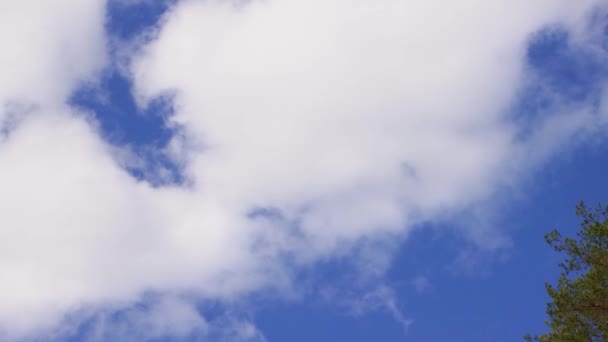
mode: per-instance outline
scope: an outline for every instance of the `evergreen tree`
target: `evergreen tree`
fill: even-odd
[[[581,228],[577,233],[577,238],[563,238],[559,232],[555,230],[548,233],[545,237],[548,244],[554,248],[557,252],[565,254],[565,260],[558,265],[563,270],[555,286],[546,283],[546,290],[552,300],[547,306],[549,332],[543,335],[533,337],[528,335],[524,338],[528,341],[551,342],[608,342],[608,207],[597,206],[594,210],[587,208],[582,201],[576,208],[577,215],[581,218]]]

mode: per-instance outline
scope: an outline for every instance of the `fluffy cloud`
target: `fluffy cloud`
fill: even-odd
[[[112,160],[110,147],[104,144],[83,118],[74,114],[43,112],[24,120],[0,148],[0,186],[3,190],[0,202],[3,211],[0,235],[0,275],[4,281],[0,293],[0,321],[6,333],[15,338],[50,329],[60,321],[65,313],[88,306],[101,305],[121,307],[137,300],[143,291],[193,291],[216,298],[234,295],[244,290],[261,286],[261,266],[258,260],[251,258],[251,241],[246,218],[232,217],[222,208],[193,192],[174,189],[154,189],[144,182],[136,182]]]
[[[593,1],[569,4],[559,1],[461,1],[448,4],[430,1],[274,1],[246,3],[183,1],[167,16],[158,36],[135,61],[133,71],[139,95],[144,102],[164,92],[176,92],[177,111],[172,121],[185,126],[203,147],[202,153],[193,153],[187,168],[199,191],[224,207],[235,206],[242,212],[255,207],[276,208],[290,221],[297,221],[303,234],[315,240],[314,248],[331,250],[338,242],[381,231],[402,231],[409,223],[461,209],[488,195],[515,172],[529,145],[516,139],[519,128],[505,115],[522,80],[524,58],[531,33],[556,22],[577,31]]]
[[[57,105],[63,103],[77,82],[89,78],[94,71],[102,67],[106,59],[106,51],[104,31],[104,0],[81,1],[75,0],[39,1],[33,0],[3,1],[0,5],[0,43],[2,50],[0,57],[0,122],[17,107],[24,107]]]
[[[297,265],[313,262],[321,257],[350,253],[348,248],[364,238],[371,240],[407,235],[414,223],[460,212],[491,196],[499,184],[511,182],[518,174],[551,155],[559,141],[597,118],[585,111],[556,115],[523,141],[517,137],[520,127],[505,114],[522,83],[524,57],[530,34],[549,24],[561,24],[573,31],[583,31],[584,17],[596,1],[431,1],[363,0],[193,1],[179,1],[162,21],[155,38],[134,55],[132,69],[137,95],[143,105],[160,94],[175,93],[173,124],[183,126],[185,134],[175,137],[168,149],[172,157],[182,162],[189,181],[185,186],[154,187],[129,175],[116,160],[113,148],[102,141],[92,119],[63,105],[77,82],[90,77],[105,63],[104,2],[60,1],[31,1],[0,5],[0,41],[8,52],[0,57],[0,101],[33,107],[0,142],[0,280],[0,332],[11,340],[50,332],[60,324],[65,314],[89,307],[126,308],[146,291],[193,294],[196,298],[231,299],[258,289],[288,287],[291,271],[284,256]],[[169,309],[204,330],[206,322],[195,317],[194,309],[169,300],[146,314],[135,312],[128,317],[161,334],[176,327],[185,335],[189,327],[156,325],[158,314]],[[371,249],[363,268],[388,262],[381,245]],[[261,338],[252,326],[239,323],[243,334]],[[483,241],[481,234],[471,229],[472,240]]]

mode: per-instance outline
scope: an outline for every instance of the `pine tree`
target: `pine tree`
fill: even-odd
[[[608,342],[608,207],[597,206],[594,210],[587,208],[582,201],[576,208],[576,212],[582,221],[576,238],[563,238],[559,232],[555,230],[544,236],[548,244],[559,253],[564,253],[567,258],[559,265],[562,271],[556,286],[546,283],[546,290],[552,301],[547,304],[547,312],[549,319],[546,323],[551,330],[544,335],[532,337],[528,335],[524,338],[528,341],[551,342]]]

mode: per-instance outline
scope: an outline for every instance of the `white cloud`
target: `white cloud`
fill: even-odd
[[[3,330],[12,336],[21,336],[47,329],[58,323],[64,313],[89,305],[100,305],[118,308],[138,300],[144,290],[195,291],[199,294],[217,298],[231,297],[245,290],[259,287],[272,266],[266,266],[252,254],[252,230],[245,217],[231,217],[215,204],[195,193],[176,189],[155,189],[146,183],[134,181],[111,157],[111,148],[103,143],[82,117],[72,114],[45,112],[30,117],[11,133],[9,140],[0,146],[0,206],[3,210],[0,238],[0,278],[9,280],[0,284],[0,321]]]
[[[22,1],[3,1],[0,5],[0,46],[2,50],[0,58],[0,127],[12,104],[53,106],[63,103],[77,82],[87,79],[104,65],[106,59],[104,29],[105,14],[104,10],[105,0],[82,1],[78,0],[58,0],[54,1],[24,0]]]
[[[156,340],[165,337],[171,337],[182,341],[193,336],[203,336],[208,333],[209,325],[189,302],[178,298],[166,296],[158,299],[147,308],[131,308],[121,313],[119,317],[111,317],[107,315],[102,315],[94,320],[94,326],[84,340],[88,342],[94,342],[113,341],[120,342]]]
[[[188,135],[173,142],[172,149],[181,152],[180,145],[203,146],[202,150],[186,148],[186,171],[194,186],[154,188],[131,177],[118,165],[113,148],[102,141],[89,118],[62,105],[77,82],[91,76],[104,63],[103,2],[63,1],[30,1],[0,5],[0,43],[9,53],[0,55],[0,101],[36,106],[0,143],[0,280],[0,332],[11,338],[37,335],[56,328],[64,314],[87,307],[124,308],[139,300],[145,291],[188,293],[204,299],[231,299],[265,287],[288,288],[290,271],[280,258],[288,253],[298,264],[348,252],[362,237],[371,240],[406,236],[413,223],[459,212],[492,195],[497,185],[512,181],[521,172],[549,157],[561,139],[595,118],[584,112],[559,115],[525,142],[515,140],[518,127],[504,115],[521,82],[523,57],[529,34],[555,21],[576,28],[594,1],[399,1],[395,0],[255,1],[237,5],[230,1],[181,1],[165,19],[156,38],[134,59],[133,73],[141,103],[167,91],[176,91],[176,113],[172,120],[186,128]],[[362,251],[364,273],[373,274],[372,267],[385,268],[391,257],[381,254],[383,249],[372,243]],[[134,313],[134,320],[164,332],[175,328],[156,324],[156,313],[166,312],[164,306],[145,317]],[[245,338],[264,339],[250,323],[238,321],[239,330]],[[169,303],[187,321],[204,326],[191,309]],[[276,208],[280,217],[248,217],[255,208]],[[397,320],[407,323],[394,305],[388,303]]]
[[[173,295],[161,295],[160,297],[154,296],[145,300],[139,305],[115,312],[111,311],[93,312],[93,316],[87,323],[90,327],[79,336],[79,340],[87,342],[100,342],[109,341],[122,342],[163,340],[168,338],[172,341],[223,341],[246,342],[266,342],[265,337],[249,319],[234,315],[230,313],[225,313],[210,320],[203,318],[191,298],[184,298]]]
[[[358,315],[363,315],[370,312],[381,311],[385,311],[391,315],[395,321],[401,325],[405,333],[407,333],[410,326],[414,323],[413,319],[406,317],[405,313],[399,308],[394,290],[387,286],[381,285],[375,289],[364,294],[360,298],[352,299],[349,303],[353,314]]]
[[[529,143],[516,141],[517,128],[505,115],[522,79],[524,56],[530,34],[548,24],[559,23],[576,28],[593,1],[569,3],[558,1],[461,1],[448,4],[430,1],[278,1],[251,2],[244,6],[222,1],[183,1],[168,15],[156,41],[152,42],[135,61],[133,69],[139,96],[145,100],[167,91],[177,92],[175,122],[183,125],[206,146],[204,152],[192,154],[188,170],[200,191],[225,207],[234,205],[242,212],[254,206],[279,208],[287,218],[298,220],[304,233],[314,241],[317,252],[331,251],[338,242],[382,231],[402,231],[409,223],[465,208],[490,194],[497,183],[509,181],[527,162]],[[567,120],[581,120],[575,114]]]

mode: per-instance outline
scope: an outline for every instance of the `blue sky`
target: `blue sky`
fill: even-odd
[[[239,2],[135,0],[96,0],[86,4],[62,0],[51,10],[34,0],[9,6],[0,17],[0,41],[10,52],[0,62],[0,73],[8,75],[0,84],[0,159],[0,207],[7,214],[1,226],[0,278],[9,279],[0,289],[0,336],[9,341],[511,341],[545,330],[545,282],[557,279],[559,257],[545,244],[543,235],[553,228],[572,235],[578,226],[573,207],[582,199],[589,204],[606,203],[608,95],[608,8],[599,0],[565,5],[559,1],[543,0],[537,4],[465,1],[443,6],[417,1],[378,0],[377,4],[339,0],[299,3],[288,0]],[[19,18],[34,18],[24,25]]]

